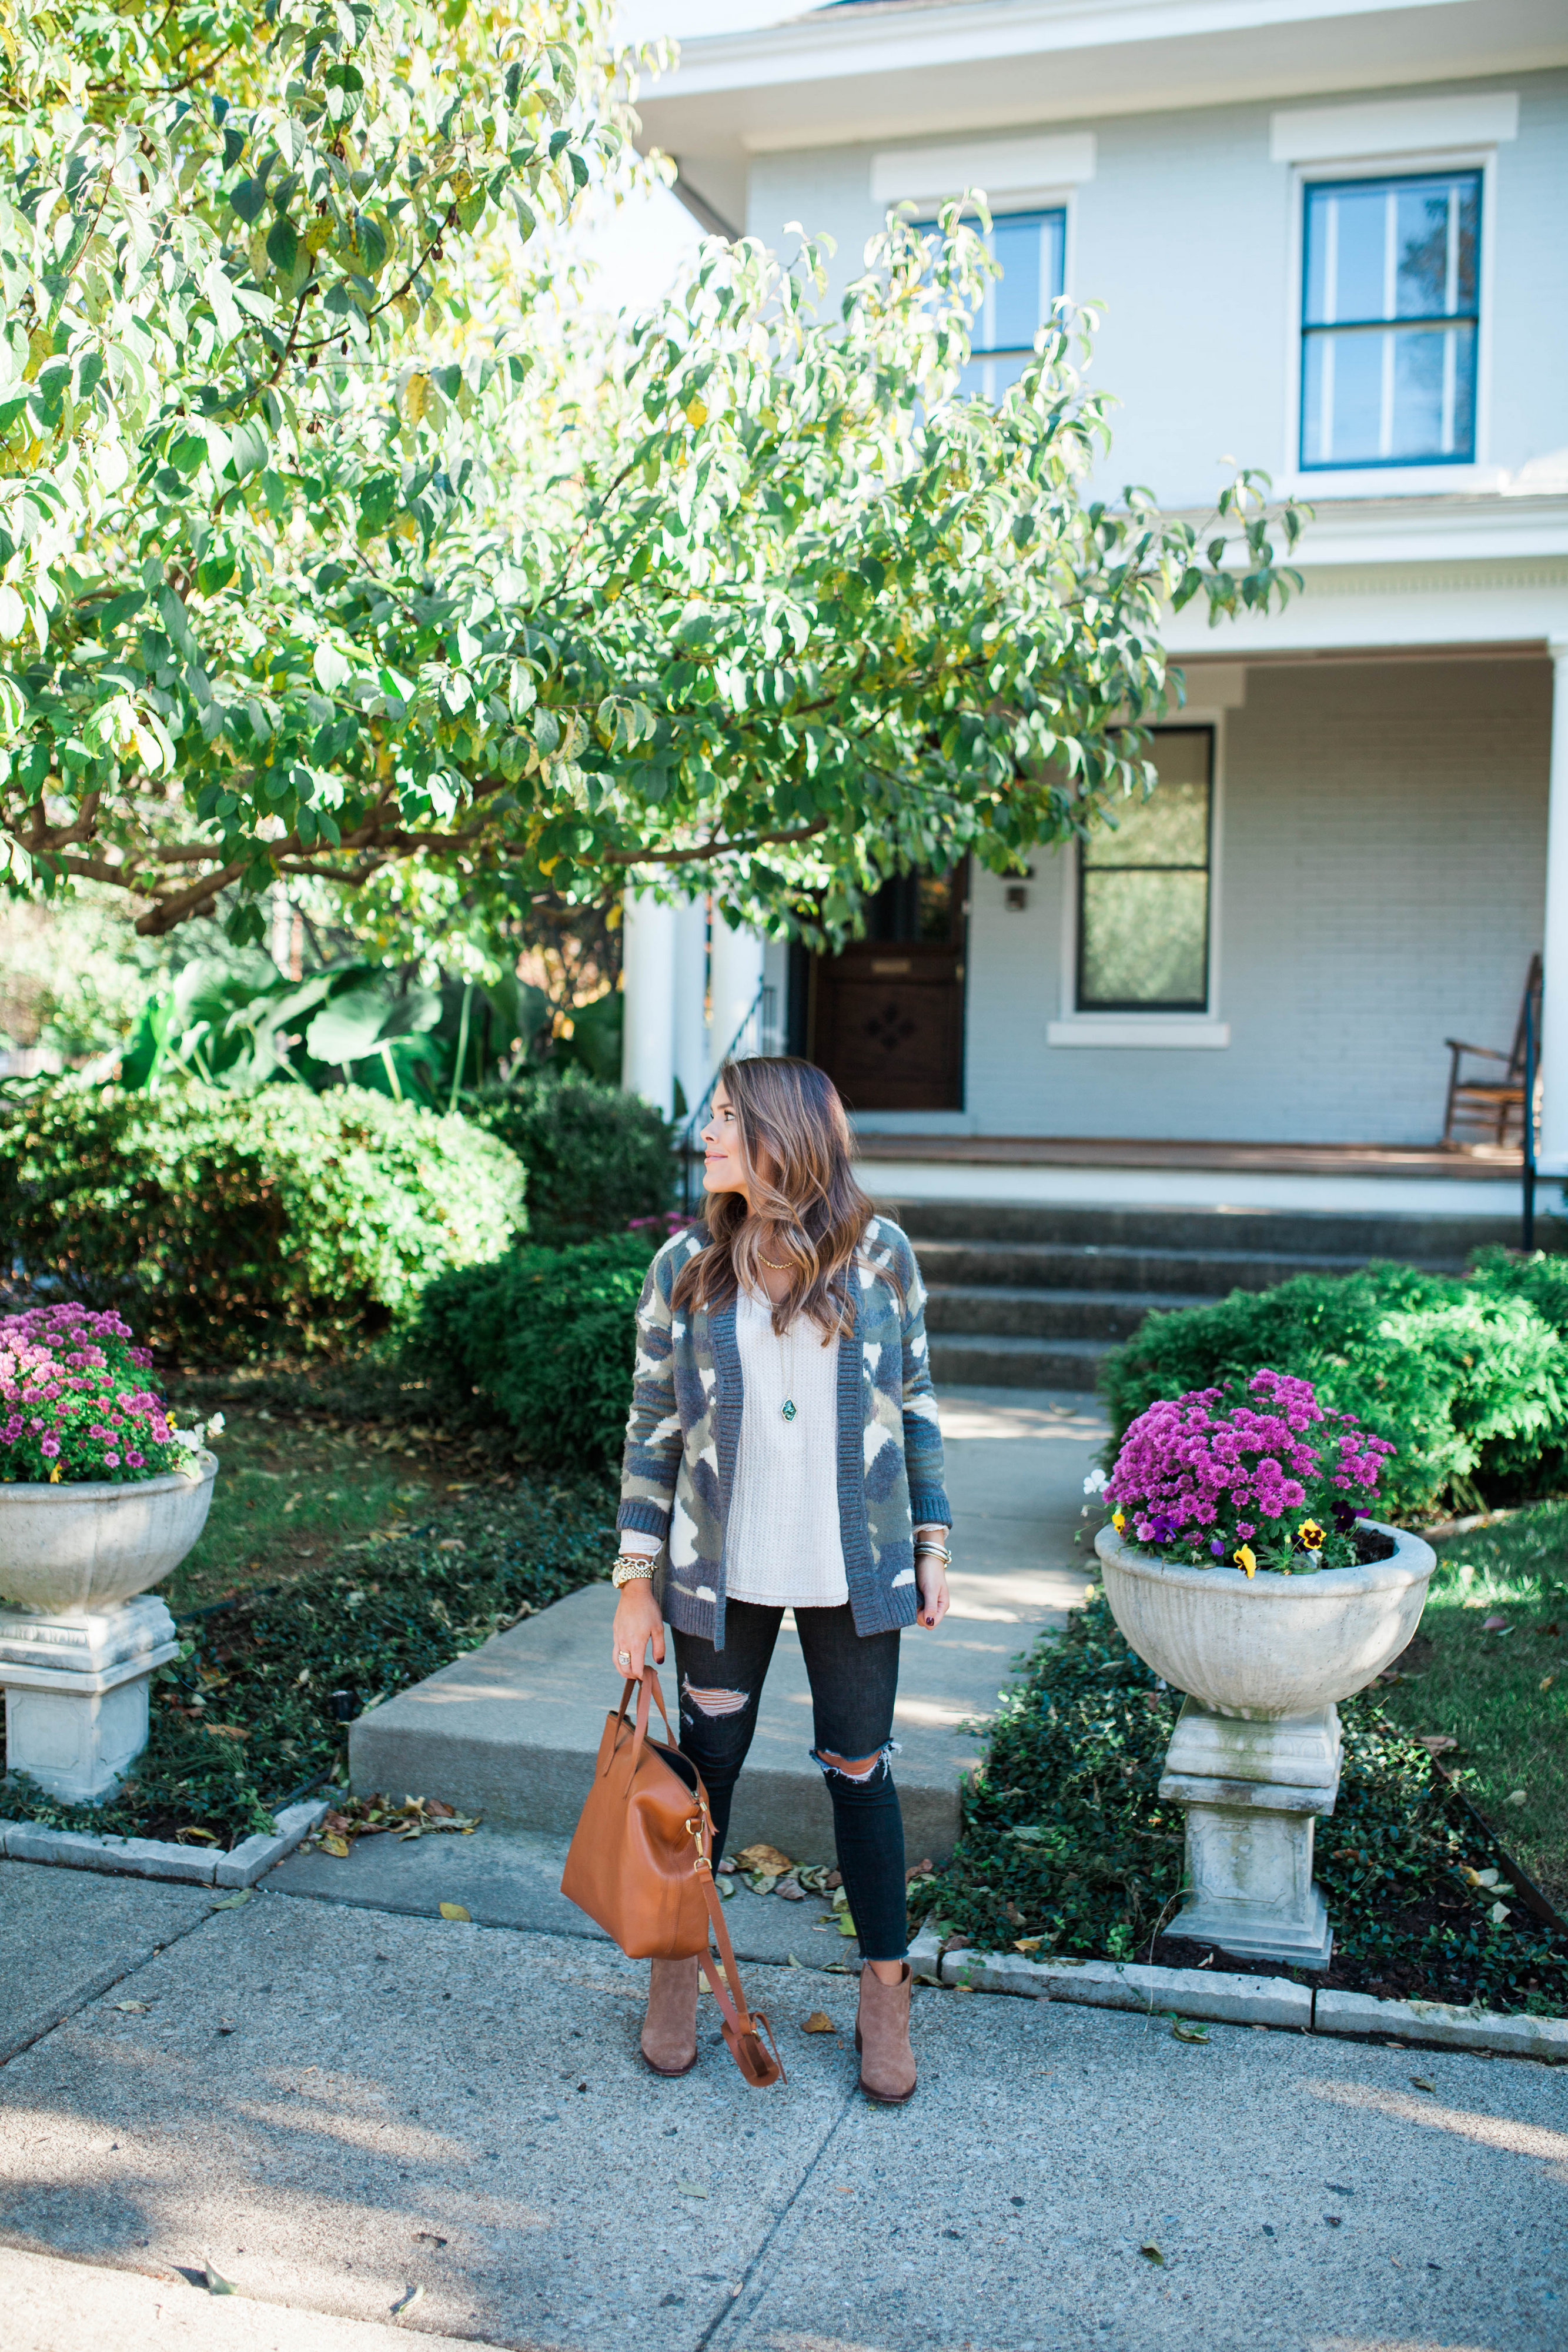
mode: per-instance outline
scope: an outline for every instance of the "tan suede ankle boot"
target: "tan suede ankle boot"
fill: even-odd
[[[642,2055],[652,2070],[662,2076],[674,2077],[690,2071],[696,2062],[696,2017],[699,1962],[696,1956],[652,1959],[648,2007],[641,2038]]]
[[[860,2088],[883,2104],[904,2104],[914,2095],[918,2079],[908,2032],[913,1980],[910,1966],[904,1962],[901,1980],[893,1986],[883,1983],[868,1963],[862,1968],[855,2045],[862,2057]]]

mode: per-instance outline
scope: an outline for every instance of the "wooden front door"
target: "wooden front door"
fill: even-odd
[[[963,1108],[963,1034],[967,866],[945,875],[915,874],[888,881],[868,908],[867,936],[837,954],[812,959],[809,1055],[831,1076],[852,1112],[956,1110]]]

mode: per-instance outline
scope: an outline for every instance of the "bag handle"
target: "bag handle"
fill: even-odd
[[[650,1720],[650,1685],[652,1696],[656,1702],[671,1746],[679,1745],[669,1720],[656,1671],[650,1665],[643,1676],[629,1676],[625,1679],[622,1695],[616,1718],[616,1733],[610,1744],[602,1771],[608,1774],[618,1745],[621,1726],[624,1722],[632,1690],[636,1687],[639,1693],[633,1722],[634,1733],[631,1769],[634,1776],[644,1746]]]

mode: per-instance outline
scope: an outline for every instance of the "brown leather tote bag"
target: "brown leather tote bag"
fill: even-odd
[[[767,2015],[748,2010],[712,1873],[711,1825],[706,1794],[695,1768],[674,1743],[656,1673],[650,1665],[642,1678],[627,1677],[619,1708],[608,1714],[592,1783],[567,1857],[560,1891],[607,1932],[630,1958],[698,1957],[720,2011],[723,2037],[748,2085],[763,2088],[786,2078]],[[667,1738],[663,1742],[648,1738],[651,1699],[656,1701]],[[711,1922],[722,1965],[716,1964],[707,1940]],[[633,1688],[639,1690],[634,1723],[626,1718]]]

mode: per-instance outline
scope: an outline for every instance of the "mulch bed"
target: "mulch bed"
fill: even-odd
[[[1385,1998],[1416,1998],[1552,2015],[1568,2014],[1568,1933],[1531,1908],[1538,1892],[1519,1881],[1489,1830],[1449,1787],[1425,1748],[1385,1718],[1374,1690],[1341,1706],[1345,1757],[1336,1812],[1317,1827],[1317,1871],[1336,1937],[1330,1967],[1321,1973],[1239,1958],[1166,1932],[1180,1901],[1185,1817],[1156,1794],[1166,1750],[1181,1701],[1128,1647],[1098,1591],[1059,1635],[1040,1640],[994,1721],[987,1763],[967,1796],[960,1843],[946,1870],[919,1889],[920,1907],[982,1948],[1156,1962],[1268,1975]]]
[[[521,1481],[505,1496],[491,1489],[473,1509],[458,1509],[294,1580],[279,1590],[242,1593],[182,1622],[185,1653],[152,1676],[151,1738],[131,1780],[108,1804],[62,1804],[20,1776],[5,1782],[0,1805],[8,1817],[68,1829],[196,1843],[225,1852],[252,1833],[269,1831],[280,1804],[334,1776],[345,1778],[348,1724],[368,1706],[410,1686],[500,1631],[607,1572],[614,1544],[614,1492],[602,1477],[563,1483]]]

